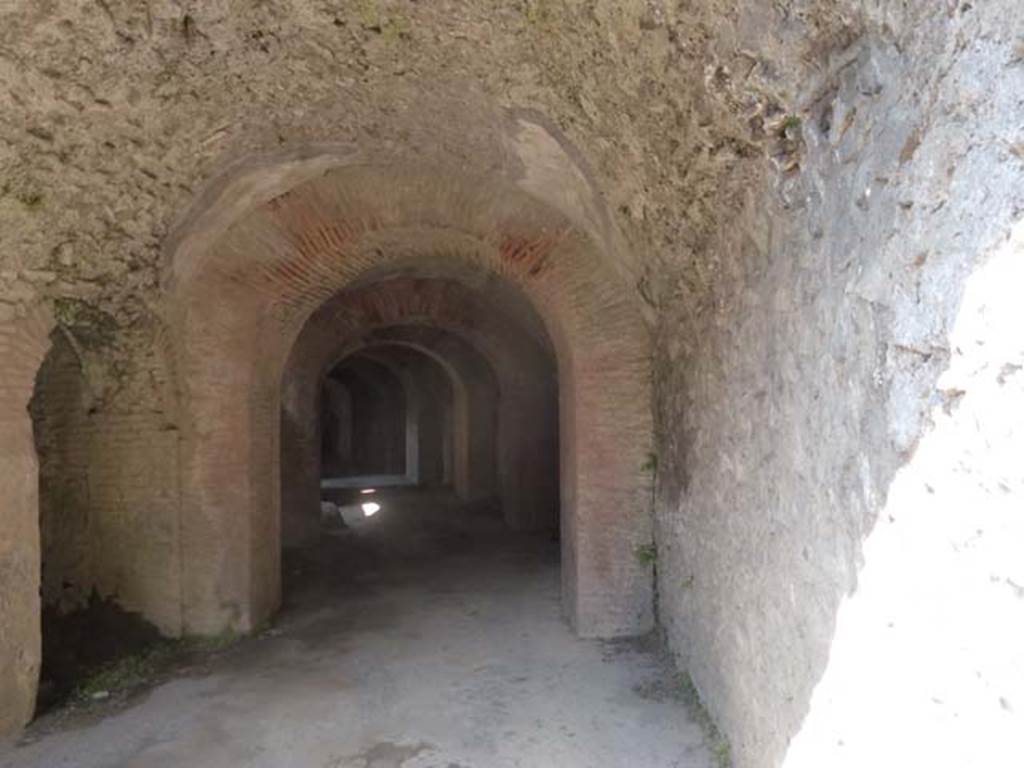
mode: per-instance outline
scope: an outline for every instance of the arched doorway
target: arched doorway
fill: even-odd
[[[169,317],[178,352],[185,416],[182,437],[185,630],[204,632],[253,627],[271,613],[280,601],[279,414],[282,378],[293,343],[309,318],[335,294],[414,270],[414,277],[437,277],[465,286],[493,278],[532,307],[550,340],[558,369],[564,609],[576,630],[586,636],[618,636],[645,632],[653,621],[651,567],[635,558],[635,549],[651,540],[649,478],[643,470],[651,439],[647,335],[638,310],[607,263],[606,247],[557,207],[529,193],[529,183],[465,175],[446,169],[419,169],[358,164],[326,151],[243,169],[222,185],[215,204],[203,207],[179,234],[171,263]],[[233,191],[245,188],[244,206]]]

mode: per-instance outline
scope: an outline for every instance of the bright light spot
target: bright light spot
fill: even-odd
[[[359,492],[364,495],[372,494],[376,493],[376,489],[372,488],[366,488],[368,489],[363,489]]]
[[[362,504],[362,509],[366,517],[369,517],[377,513],[381,509],[381,505],[373,502],[370,502]]]

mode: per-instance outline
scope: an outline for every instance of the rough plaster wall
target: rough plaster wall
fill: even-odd
[[[12,300],[74,295],[107,309],[121,326],[131,326],[150,309],[157,277],[157,254],[168,228],[223,160],[291,143],[326,140],[393,147],[442,144],[454,149],[476,140],[463,126],[436,119],[450,112],[470,121],[494,104],[539,110],[567,132],[594,165],[613,206],[642,222],[686,234],[699,212],[677,205],[681,189],[691,198],[715,189],[715,179],[698,174],[708,153],[734,155],[730,147],[710,148],[689,128],[703,65],[696,57],[706,32],[672,28],[645,2],[552,5],[531,3],[267,2],[105,2],[100,8],[63,2],[40,4],[26,0],[7,6],[0,41],[0,79],[4,84],[2,110],[5,243],[4,294]],[[623,267],[637,270],[642,253]],[[488,57],[479,56],[480,41],[488,45]]]
[[[0,591],[0,703],[0,737],[13,732],[30,719],[34,711],[41,652],[39,573],[38,466],[28,408],[37,372],[49,347],[48,338],[54,324],[48,313],[36,311],[0,327],[0,356],[5,361],[0,373],[0,485],[0,582],[5,586]]]
[[[661,437],[658,504],[660,617],[711,709],[731,739],[736,765],[1010,765],[1020,754],[1021,717],[1013,712],[1024,686],[1019,660],[1003,638],[1019,625],[1011,588],[1019,560],[997,544],[1001,536],[1021,534],[1019,495],[1015,523],[1008,514],[1008,494],[1020,494],[1022,471],[992,418],[963,417],[944,458],[912,484],[921,493],[886,504],[897,468],[916,465],[918,441],[976,390],[1013,398],[994,381],[999,372],[1018,371],[1024,351],[1021,327],[988,325],[966,344],[950,341],[966,279],[1003,243],[1024,210],[1022,8],[1017,1],[983,4],[919,3],[852,14],[847,45],[832,51],[806,81],[778,158],[781,171],[765,175],[728,226],[706,244],[703,267],[713,280],[691,303],[667,302],[659,324],[656,396]],[[865,554],[864,540],[876,528],[902,530],[903,542],[885,566]],[[851,623],[835,627],[840,604],[858,604],[867,643],[856,644]],[[951,384],[938,378],[950,366],[969,372]],[[991,312],[1011,317],[1004,297],[992,296]],[[829,667],[809,717],[811,694]],[[796,749],[786,759],[788,742],[803,729]]]

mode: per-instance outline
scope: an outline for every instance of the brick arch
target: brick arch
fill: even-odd
[[[498,391],[498,453],[495,463],[498,474],[499,496],[507,524],[518,530],[544,530],[558,524],[558,487],[551,477],[558,467],[557,382],[553,353],[529,329],[529,319],[509,317],[513,310],[494,297],[447,279],[394,278],[344,291],[321,306],[306,323],[291,351],[284,375],[285,408],[290,425],[287,442],[282,443],[283,456],[291,455],[288,474],[282,476],[284,498],[298,510],[316,508],[319,498],[312,495],[315,460],[315,416],[310,405],[316,391],[316,382],[323,377],[340,350],[375,340],[414,341],[431,348],[431,329],[440,330],[479,355],[495,377]]]
[[[308,317],[333,294],[409,263],[439,261],[471,282],[480,273],[498,276],[526,298],[542,320],[557,360],[560,394],[564,608],[577,632],[589,636],[615,636],[645,632],[652,624],[652,573],[632,553],[651,538],[648,481],[642,468],[652,440],[648,338],[638,307],[610,264],[616,254],[579,222],[571,206],[560,207],[529,189],[533,178],[551,184],[551,168],[537,174],[472,176],[448,167],[415,168],[368,164],[314,154],[242,175],[223,185],[209,206],[195,212],[173,239],[167,275],[167,316],[175,342],[182,404],[182,500],[183,600],[186,631],[208,632],[255,627],[275,609],[280,599],[279,548],[279,408],[281,379],[290,347]],[[570,177],[561,197],[570,202],[581,194]]]

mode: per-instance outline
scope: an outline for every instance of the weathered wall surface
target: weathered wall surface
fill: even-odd
[[[661,431],[658,505],[660,618],[713,712],[730,737],[737,765],[1009,765],[1020,752],[1020,715],[1010,710],[1022,693],[1020,661],[1001,638],[1019,628],[1020,603],[1012,597],[1020,566],[998,542],[1009,534],[1021,541],[1020,500],[1014,522],[1007,500],[1020,492],[1023,470],[1006,459],[1015,450],[993,418],[956,417],[959,408],[983,391],[1009,407],[1024,348],[1021,326],[991,324],[969,339],[951,337],[968,276],[1001,248],[1024,210],[1022,10],[1018,2],[984,4],[916,3],[851,15],[848,36],[801,79],[784,81],[796,98],[780,130],[777,169],[752,188],[741,209],[700,253],[707,284],[665,304],[659,323],[656,401]],[[924,462],[921,437],[951,418],[961,425],[926,470],[914,469],[913,493],[889,497],[896,470]],[[991,313],[1009,319],[1007,296],[991,295]],[[857,618],[837,624],[837,611],[849,601]],[[963,372],[951,383],[939,375],[951,367]],[[1007,406],[1003,418],[1020,421]]]
[[[52,319],[43,312],[29,314],[0,327],[0,351],[4,364],[0,370],[0,508],[0,579],[5,587],[0,592],[0,702],[0,735],[14,732],[31,717],[34,709],[41,650],[39,573],[38,464],[33,444],[33,431],[28,409],[36,373],[48,349]]]

